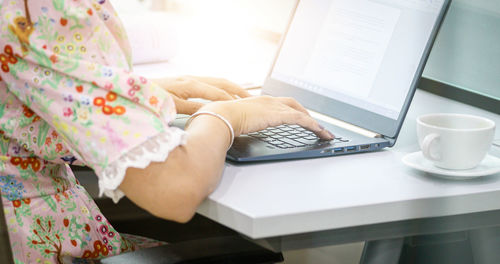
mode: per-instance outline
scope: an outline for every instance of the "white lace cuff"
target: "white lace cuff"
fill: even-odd
[[[125,194],[120,190],[118,188],[125,176],[126,169],[130,167],[144,169],[152,162],[161,162],[166,160],[170,151],[171,151],[178,146],[186,143],[187,134],[181,129],[174,127],[169,127],[168,130],[151,138],[129,151],[118,159],[109,164],[102,172],[99,178],[99,196],[105,195],[111,198],[116,204]]]

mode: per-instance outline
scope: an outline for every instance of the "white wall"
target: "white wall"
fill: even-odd
[[[243,19],[245,24],[250,24],[257,28],[268,30],[275,32],[282,32],[287,24],[290,13],[297,0],[162,0],[167,2],[164,6],[170,11],[179,12],[188,12],[192,14],[201,14],[205,16],[212,14],[215,16],[229,18],[228,23],[231,23],[232,18],[237,23],[241,23]],[[163,1],[161,0],[152,0],[155,1]]]

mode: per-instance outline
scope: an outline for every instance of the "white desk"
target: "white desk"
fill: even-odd
[[[404,154],[418,150],[415,127],[415,117],[421,114],[436,112],[456,112],[480,115],[492,119],[500,125],[500,116],[422,91],[417,91],[396,146],[391,149],[374,153],[306,160],[247,165],[227,164],[221,181],[218,187],[200,207],[197,212],[254,240],[269,238],[289,237],[301,240],[304,236],[292,236],[296,234],[322,234],[317,231],[337,230],[416,219],[457,215],[496,210],[500,209],[500,174],[468,181],[454,181],[439,179],[405,167],[400,160]],[[279,250],[311,246],[280,242]],[[500,156],[500,150],[492,146],[491,154]],[[500,138],[500,129],[496,130],[496,139]]]
[[[222,179],[218,187],[198,209],[199,213],[244,235],[263,245],[276,250],[284,250],[404,236],[417,234],[463,230],[473,227],[500,223],[500,174],[468,181],[454,181],[439,179],[405,167],[400,160],[405,154],[418,150],[415,125],[415,119],[420,114],[438,112],[451,112],[475,114],[492,119],[500,126],[500,116],[489,112],[419,90],[416,94],[395,147],[380,152],[316,159],[244,165],[227,163]],[[158,77],[174,72],[175,67],[167,63],[137,66],[135,71],[148,77]],[[472,219],[467,215],[461,218],[453,216],[497,210],[497,212]],[[500,156],[500,148],[492,147],[491,154]],[[500,129],[497,129],[495,138],[500,140]],[[430,219],[431,222],[422,222],[421,219]],[[481,219],[491,220],[486,222]]]

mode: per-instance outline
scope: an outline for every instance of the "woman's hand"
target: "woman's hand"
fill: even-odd
[[[188,101],[189,98],[200,98],[215,101],[232,100],[241,98],[250,97],[249,93],[238,85],[224,79],[208,77],[184,76],[183,77],[171,78],[165,78],[153,80],[173,96],[177,111],[180,114],[192,114],[199,110],[205,104],[198,102]]]
[[[298,103],[295,99],[290,98],[263,96],[224,102],[216,102],[205,105],[201,110],[210,111],[220,114],[226,118],[232,124],[236,136],[262,130],[271,127],[278,126],[283,124],[298,125],[315,133],[319,138],[327,140],[332,140],[335,136],[323,127],[315,120],[311,117],[305,108]]]

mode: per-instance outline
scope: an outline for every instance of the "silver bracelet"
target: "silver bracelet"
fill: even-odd
[[[235,136],[234,135],[234,130],[232,126],[228,120],[221,115],[218,114],[214,112],[208,111],[198,111],[190,116],[190,117],[186,123],[185,127],[189,127],[188,126],[195,117],[201,115],[210,115],[218,118],[224,122],[229,129],[230,131],[231,140],[228,149],[231,148],[232,145],[234,141]]]

